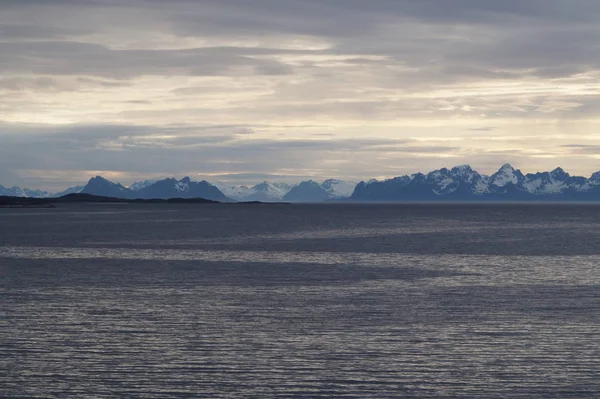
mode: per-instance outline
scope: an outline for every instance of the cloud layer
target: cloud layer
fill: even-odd
[[[507,0],[499,2],[472,0],[254,0],[169,0],[4,0],[0,4],[0,183],[54,188],[63,182],[80,182],[98,171],[126,182],[145,177],[186,174],[247,184],[263,177],[285,180],[309,177],[381,178],[468,162],[486,172],[508,161],[529,172],[561,165],[574,173],[587,174],[600,169],[598,123],[600,100],[599,2],[592,0]]]

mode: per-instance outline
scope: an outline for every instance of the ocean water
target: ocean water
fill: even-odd
[[[0,209],[0,397],[7,398],[465,398],[600,398],[600,205],[331,205],[73,205],[51,209]]]

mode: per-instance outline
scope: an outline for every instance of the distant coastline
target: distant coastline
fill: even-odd
[[[52,194],[38,190],[21,189],[17,187],[6,188],[0,185],[0,195],[17,198],[34,198],[49,201],[80,201],[106,202],[109,197],[111,202],[198,202],[202,200],[229,203],[318,203],[341,202],[374,203],[464,202],[468,203],[483,202],[600,202],[600,171],[588,177],[572,176],[560,167],[549,172],[523,173],[506,163],[496,172],[490,175],[482,174],[465,165],[439,169],[428,173],[418,173],[381,180],[374,179],[360,182],[331,179],[320,182],[309,180],[294,185],[277,182],[263,182],[251,187],[243,186],[233,186],[220,182],[212,183],[205,180],[199,181],[186,177],[180,179],[146,180],[125,186],[99,176],[92,177],[85,186],[72,187],[60,193]],[[87,195],[95,197],[77,197],[72,195]],[[21,200],[11,200],[12,204]]]
[[[38,198],[26,197],[0,196],[0,208],[53,208],[58,204],[89,204],[94,203],[117,204],[223,204],[223,202],[209,200],[202,198],[179,198],[157,199],[126,199],[114,197],[99,196],[89,194],[80,193],[76,194],[70,194],[57,198]],[[232,204],[260,205],[265,203],[257,201],[251,201],[247,202],[236,202]],[[270,203],[275,204],[284,205],[284,202]]]

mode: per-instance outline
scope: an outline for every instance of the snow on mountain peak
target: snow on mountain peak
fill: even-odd
[[[215,184],[222,192],[230,198],[239,201],[259,201],[272,202],[281,201],[284,195],[288,193],[291,188],[291,186],[285,183],[275,183],[264,181],[251,187],[243,186],[237,186],[221,182]]]
[[[251,187],[241,186],[236,186],[221,182],[215,184],[219,189],[230,198],[240,201],[253,201],[276,202],[281,201],[292,189],[304,184],[301,188],[295,191],[305,188],[312,187],[313,189],[317,187],[321,190],[325,190],[330,198],[343,198],[351,196],[355,188],[357,183],[349,181],[345,181],[337,179],[329,179],[321,183],[312,180],[306,181],[296,185],[290,185],[286,183],[264,181]]]
[[[236,200],[241,200],[248,191],[250,189],[246,186],[237,186],[231,185],[227,183],[221,182],[217,182],[213,184],[229,198]]]
[[[159,180],[145,180],[143,181],[138,181],[131,184],[128,188],[133,191],[138,191],[153,184],[157,182]]]
[[[321,185],[323,188],[330,192],[333,197],[338,198],[348,197],[352,195],[357,184],[357,182],[350,181],[346,181],[335,179],[329,179],[324,181]]]
[[[518,170],[516,170],[509,164],[505,164],[494,174],[490,178],[490,184],[494,186],[500,187],[504,187],[508,184],[518,184],[523,177],[522,173]]]
[[[559,167],[549,172],[530,173],[525,175],[508,163],[490,176],[480,174],[469,165],[461,165],[450,168],[443,168],[425,174],[419,173],[408,176],[401,176],[380,181],[373,179],[358,185],[354,182],[335,179],[328,179],[322,182],[306,181],[294,186],[284,183],[277,183],[265,181],[252,187],[244,186],[235,186],[225,183],[215,183],[216,187],[229,198],[240,201],[253,201],[276,202],[283,200],[294,188],[294,201],[315,201],[348,198],[376,198],[385,199],[393,195],[410,198],[429,195],[452,198],[499,198],[505,196],[520,200],[530,195],[541,198],[552,195],[564,195],[568,198],[581,194],[584,199],[594,198],[600,195],[600,171],[593,174],[590,178],[571,176],[563,169]],[[174,178],[164,179],[159,181],[147,180],[135,182],[127,188],[118,183],[114,183],[100,176],[94,176],[85,187],[72,188],[58,194],[62,195],[72,192],[83,192],[99,195],[121,197],[160,198],[168,196],[179,196],[200,195],[197,186],[210,184],[193,180],[189,177],[185,177],[180,180]],[[0,195],[37,197],[52,195],[40,190],[31,190],[14,187],[9,188],[0,186]]]
[[[286,194],[288,193],[291,188],[290,186],[284,183],[273,183],[265,181],[254,186],[249,190],[254,194],[259,193],[259,192],[271,197],[274,199],[279,200]]]
[[[533,194],[547,194],[560,193],[569,187],[570,175],[561,168],[555,168],[553,171],[526,175],[521,183],[525,190]],[[583,184],[579,181],[578,183],[573,182],[573,188],[579,191],[585,191],[589,185]]]
[[[596,183],[600,184],[600,171],[598,172],[593,173],[589,179],[590,182]]]
[[[460,166],[453,167],[450,171],[454,174],[469,174],[473,173],[473,169],[468,165],[458,165]]]
[[[536,196],[542,196],[579,193],[593,193],[600,184],[600,171],[595,173],[588,179],[584,177],[572,176],[560,167],[548,172],[531,173],[526,175],[509,164],[504,164],[493,176],[482,175],[467,165],[457,166],[450,170],[444,168],[430,172],[426,176],[417,174],[409,181],[402,177],[390,179],[383,183],[371,182],[375,186],[390,182],[386,188],[371,187],[369,191],[364,191],[361,186],[358,195],[374,195],[379,189],[384,190],[380,195],[387,196],[392,190],[406,190],[408,195],[414,195],[410,190],[420,190],[416,186],[429,185],[436,196],[446,196],[452,194],[456,196],[476,195],[483,196],[514,195],[514,198],[523,199],[526,193]],[[515,186],[506,190],[502,188],[511,185]],[[426,177],[422,180],[420,176]]]
[[[180,192],[185,192],[189,191],[190,188],[189,187],[191,180],[189,177],[185,177],[179,181],[178,180],[175,184],[175,189]]]
[[[550,174],[551,176],[556,179],[562,179],[562,180],[566,179],[570,177],[570,175],[561,168],[559,167],[550,172]]]
[[[432,171],[427,174],[426,177],[429,180],[437,181],[446,178],[449,172],[450,171],[446,168],[442,168],[442,169]],[[415,176],[419,175],[418,173],[411,176]]]
[[[454,177],[458,177],[468,183],[474,182],[476,180],[481,180],[481,175],[477,172],[472,169],[470,165],[463,165],[452,168],[449,173]]]

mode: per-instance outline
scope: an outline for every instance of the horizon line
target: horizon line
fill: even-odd
[[[562,167],[558,166],[551,170],[531,172],[523,172],[520,168],[516,168],[510,163],[506,162],[497,170],[490,174],[481,173],[468,164],[461,164],[450,167],[446,166],[426,172],[417,172],[409,174],[400,174],[390,177],[376,177],[368,179],[364,178],[329,178],[321,179],[314,177],[301,178],[294,183],[290,183],[280,180],[261,180],[255,183],[247,184],[234,184],[221,180],[213,180],[208,177],[204,177],[200,179],[192,178],[193,174],[187,174],[179,179],[174,175],[157,178],[148,178],[134,179],[130,184],[124,184],[120,181],[113,178],[103,176],[96,171],[86,180],[79,183],[75,183],[57,191],[51,191],[39,188],[34,188],[18,185],[3,185],[0,181],[0,187],[8,189],[18,188],[24,190],[41,191],[53,194],[59,193],[75,187],[85,187],[92,179],[100,177],[113,183],[122,185],[123,187],[128,188],[137,183],[149,181],[156,182],[170,179],[174,179],[180,181],[187,178],[195,182],[200,182],[205,181],[214,186],[218,184],[226,184],[232,187],[246,187],[251,188],[257,185],[265,183],[297,185],[303,182],[308,182],[313,181],[321,184],[329,180],[336,180],[358,184],[363,182],[366,183],[374,181],[383,182],[395,179],[401,177],[410,177],[421,174],[426,175],[439,171],[446,170],[451,171],[458,168],[467,167],[482,176],[489,177],[508,166],[526,176],[541,173],[550,173],[559,170],[563,171],[571,177],[581,177],[587,179],[592,178],[596,173],[600,173],[600,168],[597,172],[592,172],[589,177],[581,175],[572,175]],[[228,176],[215,174],[212,176]]]

